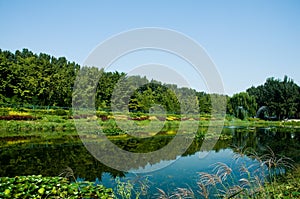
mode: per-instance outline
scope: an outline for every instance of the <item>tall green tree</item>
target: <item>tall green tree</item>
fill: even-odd
[[[243,119],[248,116],[253,117],[256,115],[257,105],[256,101],[254,96],[250,96],[249,94],[245,92],[240,92],[242,93],[235,94],[229,99],[227,107],[227,111],[228,113],[233,115],[238,118]]]
[[[247,90],[247,92],[251,96],[255,97],[259,107],[263,106],[267,106],[270,112],[269,114],[275,116],[280,120],[286,118],[296,117],[299,111],[299,85],[295,84],[293,80],[285,76],[283,80],[273,78],[268,78],[264,84],[255,88],[256,87],[252,87]]]

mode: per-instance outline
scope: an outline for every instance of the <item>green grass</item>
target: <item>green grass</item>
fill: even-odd
[[[89,122],[97,119],[102,126],[111,128],[115,126],[114,122],[115,118],[119,121],[127,121],[133,119],[135,123],[141,126],[149,124],[150,122],[159,122],[159,119],[166,120],[167,125],[173,124],[178,126],[178,122],[183,122],[191,120],[194,121],[199,121],[199,126],[204,125],[208,126],[212,121],[211,125],[223,125],[222,118],[211,118],[211,116],[206,114],[196,115],[176,115],[172,114],[151,116],[151,115],[143,113],[129,113],[126,115],[120,113],[113,115],[111,113],[100,111],[79,111],[73,114],[71,110],[55,109],[46,109],[8,108],[1,107],[0,110],[0,116],[15,115],[27,115],[37,118],[37,120],[27,121],[16,121],[12,120],[10,121],[0,120],[0,130],[15,131],[38,130],[46,131],[53,130],[75,130],[74,120],[69,118],[76,118],[81,117],[81,119],[76,119],[76,121]],[[245,120],[240,120],[232,116],[226,115],[224,123],[225,126],[246,126],[253,127],[276,126],[291,126],[295,127],[300,126],[300,122],[265,121],[254,118],[249,118]],[[104,122],[99,118],[105,119],[105,122]],[[92,117],[94,113],[96,116]]]
[[[224,122],[215,118],[210,118],[210,115],[198,115],[182,116],[170,114],[165,117],[165,121],[161,121],[157,118],[161,117],[146,117],[149,119],[133,120],[129,118],[145,118],[148,114],[138,113],[132,113],[129,117],[120,114],[115,116],[110,113],[96,111],[96,116],[90,115],[90,112],[84,112],[81,119],[72,119],[72,115],[71,111],[58,109],[57,110],[21,109],[1,108],[1,112],[3,115],[11,114],[30,115],[35,117],[38,119],[29,121],[21,120],[0,120],[0,138],[13,137],[19,137],[22,139],[25,137],[35,137],[46,140],[47,139],[62,138],[70,136],[77,137],[76,126],[82,126],[87,129],[95,124],[95,122],[100,125],[103,131],[106,135],[111,137],[114,136],[123,137],[130,132],[140,131],[143,133],[148,132],[148,136],[153,136],[160,130],[160,134],[173,135],[175,134],[180,125],[184,124],[186,129],[181,130],[186,133],[196,133],[194,132],[189,132],[188,126],[191,124],[199,123],[199,127],[196,136],[198,138],[203,138],[207,130],[209,125],[216,126],[235,126],[252,128],[261,127],[281,127],[300,128],[300,122],[263,121],[263,120],[247,118],[249,120],[241,120],[228,116]],[[226,135],[222,135],[221,139],[227,139],[231,137]],[[124,129],[119,125],[123,123],[127,127]],[[101,116],[105,116],[105,120],[101,120]],[[182,117],[183,121],[178,120]],[[91,133],[87,132],[87,136]]]
[[[296,165],[294,169],[290,171],[285,175],[278,178],[276,182],[267,183],[264,187],[264,192],[266,193],[273,198],[300,198],[300,165]],[[260,194],[263,195],[263,193]]]

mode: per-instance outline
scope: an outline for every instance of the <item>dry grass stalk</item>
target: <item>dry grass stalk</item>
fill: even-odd
[[[227,165],[224,163],[218,162],[212,165],[216,165],[215,166],[213,170],[215,172],[216,170],[216,175],[223,181],[225,181],[227,177],[228,176],[232,173],[232,169]]]
[[[175,196],[179,199],[184,198],[186,199],[191,198],[195,198],[195,195],[191,188],[177,188],[177,189],[174,195]]]
[[[217,183],[221,183],[222,182],[220,178],[218,178],[220,177],[214,174],[211,174],[203,172],[199,172],[198,174],[200,175],[199,183],[200,182],[206,186],[213,185],[214,187]]]
[[[210,198],[209,197],[209,192],[206,186],[202,183],[199,182],[197,183],[200,190],[200,191],[197,192],[204,197],[206,199]]]

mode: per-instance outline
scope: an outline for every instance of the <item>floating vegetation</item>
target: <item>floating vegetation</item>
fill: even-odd
[[[113,191],[109,188],[105,188],[103,185],[95,184],[91,182],[70,182],[67,178],[59,177],[42,177],[41,175],[33,176],[17,176],[13,178],[5,177],[0,177],[0,198],[94,198],[109,199],[114,197]]]

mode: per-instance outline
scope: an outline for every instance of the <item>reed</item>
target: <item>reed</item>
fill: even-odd
[[[197,183],[198,187],[197,191],[187,188],[177,188],[170,196],[161,189],[158,189],[160,198],[218,198],[282,198],[279,196],[283,196],[288,192],[284,189],[291,187],[291,185],[279,190],[278,189],[284,181],[286,175],[291,176],[291,173],[296,169],[293,164],[293,160],[284,156],[277,156],[270,147],[266,147],[266,152],[264,155],[260,155],[250,148],[239,147],[235,150],[237,151],[234,157],[237,163],[239,164],[238,175],[233,172],[233,168],[222,162],[218,162],[212,165],[212,173],[202,172],[198,172],[199,178]],[[292,186],[297,190],[293,189],[292,193],[288,194],[288,198],[298,198],[300,195],[300,188],[298,188],[300,183],[300,169],[298,169],[299,174],[298,178],[293,179],[296,185]],[[240,161],[242,156],[247,156],[255,159],[256,162],[248,166]]]

